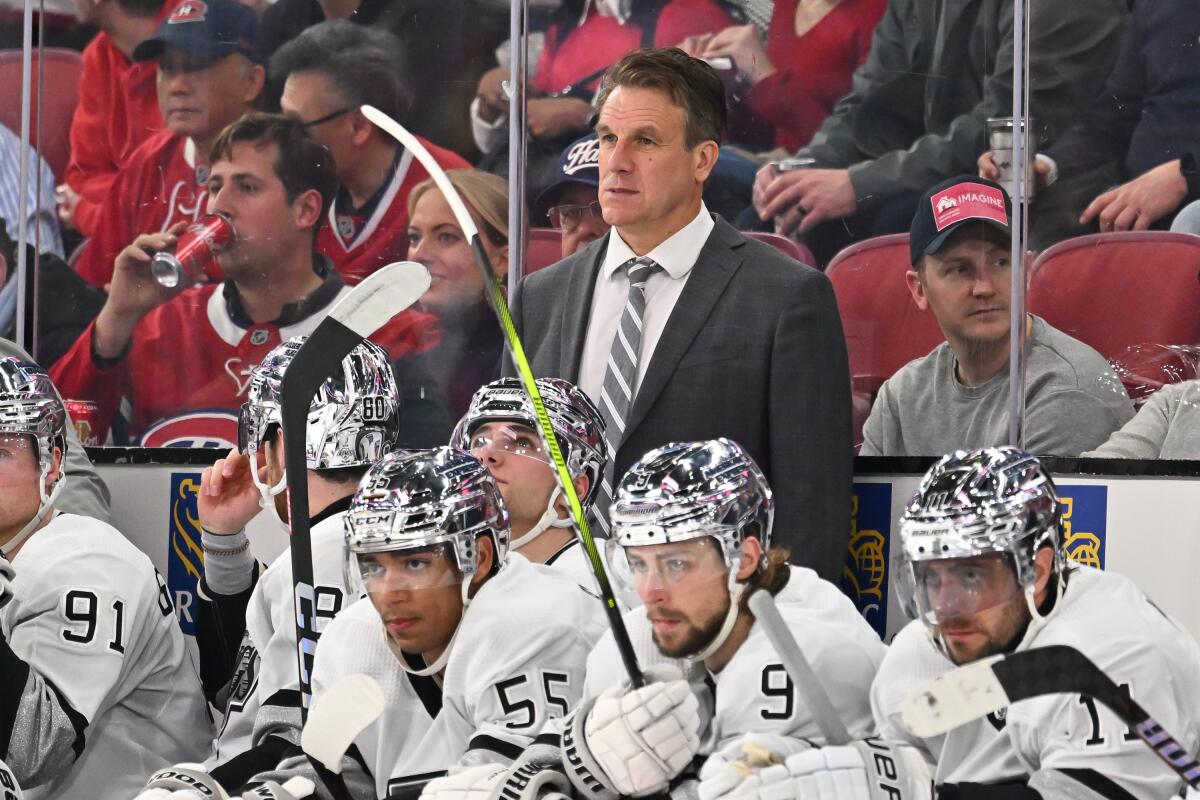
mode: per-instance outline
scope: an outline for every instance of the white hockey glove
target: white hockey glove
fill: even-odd
[[[775,764],[782,764],[787,757],[811,748],[811,744],[804,740],[767,733],[741,735],[709,756],[700,771],[699,800],[712,800],[723,797],[738,786],[756,770]]]
[[[668,788],[670,781],[686,768],[699,749],[699,704],[689,685],[674,666],[664,665],[646,671],[647,685],[631,691],[626,685],[605,690],[593,703],[583,702],[567,720],[563,740],[564,763],[573,784],[586,797],[604,797],[608,795],[639,797],[662,792]]]
[[[315,784],[310,779],[299,775],[291,777],[281,785],[274,781],[268,781],[261,785],[242,794],[239,800],[303,800],[313,794],[315,790]]]
[[[932,800],[933,794],[929,765],[914,747],[869,738],[847,745],[808,749],[788,757],[783,764],[766,767],[750,773],[743,782],[723,796],[728,800],[874,800]]]
[[[570,782],[564,774],[546,764],[520,763],[511,767],[495,764],[486,764],[460,770],[441,778],[430,781],[421,792],[420,800],[528,800],[543,800],[551,795],[568,795],[571,790]]]
[[[161,769],[151,775],[145,788],[134,800],[229,800],[229,796],[221,786],[206,772],[201,764],[191,763],[183,763],[174,766]]]
[[[4,800],[23,800],[23,796],[22,791],[16,780],[15,776],[7,765],[2,761],[0,761],[0,798],[4,798]]]

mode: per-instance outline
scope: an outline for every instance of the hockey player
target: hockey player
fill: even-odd
[[[455,765],[508,761],[529,744],[549,718],[563,716],[579,698],[587,652],[593,643],[584,635],[597,602],[562,574],[508,552],[510,536],[506,509],[495,481],[481,464],[467,454],[445,447],[434,450],[390,453],[370,469],[361,482],[346,518],[347,570],[369,596],[342,611],[325,629],[318,647],[313,674],[314,701],[348,674],[365,673],[377,679],[387,697],[383,717],[357,737],[342,772],[355,797],[380,798]],[[309,769],[306,759],[299,757],[285,761],[278,770],[255,778],[278,781]]]
[[[900,559],[895,584],[913,621],[897,635],[872,688],[872,706],[883,737],[910,745],[930,763],[939,799],[1074,800],[1092,798],[1166,798],[1178,794],[1183,782],[1106,708],[1083,695],[1050,695],[1016,703],[1005,710],[925,741],[904,726],[901,710],[905,697],[941,673],[991,655],[1066,644],[1080,650],[1121,685],[1191,752],[1200,744],[1200,645],[1178,624],[1156,607],[1128,578],[1070,562],[1063,557],[1062,526],[1054,482],[1035,457],[1013,447],[955,452],[943,458],[926,474],[905,511],[900,524]],[[849,798],[863,795],[812,787],[866,785],[865,765],[847,748],[827,748],[822,760],[840,768],[788,762],[789,780],[761,789],[758,795],[782,798]],[[919,760],[895,760],[892,787],[905,798],[930,798],[930,782]]]
[[[299,725],[300,691],[297,672],[291,553],[285,550],[260,576],[244,528],[262,510],[286,520],[286,475],[283,465],[280,386],[285,372],[306,337],[297,337],[275,348],[254,371],[239,422],[239,449],[204,471],[198,502],[206,569],[200,592],[213,602],[200,604],[197,635],[206,687],[212,692],[220,686],[219,705],[225,709],[225,721],[210,763],[214,777],[224,786],[239,787],[255,774],[276,766],[292,742],[269,735],[274,725]],[[306,448],[307,476],[318,634],[333,616],[356,599],[345,587],[343,520],[358,482],[369,466],[394,447],[399,429],[399,397],[387,355],[378,345],[365,341],[342,360],[341,369],[324,383],[310,406]]]
[[[130,765],[148,768],[205,756],[211,740],[211,726],[197,676],[176,621],[167,587],[148,559],[111,526],[92,518],[55,512],[52,505],[61,488],[61,466],[65,445],[66,412],[46,373],[35,364],[8,358],[0,360],[0,587],[0,754],[29,798],[129,800],[142,782]]]
[[[554,468],[542,444],[534,410],[519,378],[501,378],[480,388],[472,398],[467,413],[456,426],[450,445],[469,452],[484,464],[495,479],[509,511],[512,535],[511,549],[532,561],[561,569],[586,588],[595,586],[595,576],[574,530],[571,515],[557,481]],[[588,397],[572,384],[559,378],[540,378],[537,385],[585,513],[590,509],[608,458],[603,418]]]
[[[815,720],[747,606],[748,594],[761,588],[774,594],[789,628],[812,663],[848,729],[860,737],[874,732],[867,692],[886,649],[846,596],[808,569],[787,566],[787,550],[769,548],[774,510],[770,487],[748,454],[737,443],[723,440],[670,444],[647,453],[622,477],[611,512],[614,571],[635,588],[645,606],[624,614],[637,657],[651,681],[641,689],[630,690],[612,634],[605,634],[588,658],[584,700],[564,722],[561,765],[582,797],[644,796],[663,792],[695,777],[691,767],[696,756],[707,758],[705,778],[715,783],[737,784],[746,753],[764,749],[778,759],[824,740]],[[500,776],[480,769],[432,782],[425,791],[429,800],[461,800],[495,784]],[[548,751],[527,753],[522,762],[546,762]]]
[[[131,436],[143,446],[195,445],[231,447],[236,443],[237,410],[249,384],[253,366],[282,341],[311,332],[347,289],[327,259],[313,253],[314,233],[330,203],[336,183],[327,153],[296,120],[282,115],[249,114],[227,128],[213,146],[214,160],[208,186],[208,210],[226,214],[233,223],[236,239],[216,256],[228,278],[221,284],[205,284],[181,291],[161,288],[149,275],[150,253],[172,245],[175,236],[164,233],[141,235],[118,259],[109,296],[97,319],[54,367],[53,376],[66,396],[97,401],[101,438],[125,398],[131,404]],[[377,338],[394,358],[408,350],[407,332],[421,326],[426,315],[406,310],[388,324],[389,339]]]

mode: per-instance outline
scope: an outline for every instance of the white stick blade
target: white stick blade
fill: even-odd
[[[373,334],[391,318],[413,305],[429,288],[431,281],[428,271],[423,265],[409,261],[390,264],[371,274],[356,286],[330,310],[331,317],[365,338]]]
[[[931,681],[924,690],[915,690],[906,698],[903,710],[903,722],[916,736],[930,737],[944,733],[1009,705],[1009,698],[992,670],[992,665],[1004,657],[995,656],[950,671]]]
[[[333,773],[340,773],[342,757],[352,744],[355,737],[380,716],[384,707],[383,691],[376,680],[364,674],[353,674],[344,678],[323,694],[311,709],[301,735],[301,745],[304,752],[317,760]]]

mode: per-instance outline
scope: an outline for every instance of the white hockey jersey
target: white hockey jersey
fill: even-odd
[[[299,715],[299,685],[296,650],[294,592],[290,549],[285,549],[261,575],[251,594],[246,610],[246,634],[241,645],[224,722],[208,766],[213,767],[249,749],[253,742],[256,721],[264,701],[283,708],[293,707]],[[344,575],[344,511],[324,518],[310,529],[315,603],[315,629],[320,635],[334,616],[356,599],[348,596]]]
[[[1186,630],[1156,607],[1132,581],[1121,575],[1072,564],[1064,593],[1046,623],[1027,636],[1017,649],[1022,650],[1057,644],[1069,645],[1082,652],[1119,685],[1128,686],[1132,697],[1194,754],[1200,744],[1200,646]],[[1131,735],[1111,711],[1090,699],[1077,694],[1044,696],[1016,703],[1008,708],[1002,727],[1011,754],[998,754],[992,736],[982,743],[989,747],[989,756],[1015,766],[1018,775],[1051,770],[1079,770],[1096,772],[1138,798],[1166,798],[1178,792],[1182,783],[1143,742]],[[959,747],[961,763],[950,776],[957,781],[989,782],[994,771],[987,768],[983,757]],[[908,693],[897,686],[876,695],[892,729],[898,723],[898,705]],[[916,623],[911,623],[897,639],[888,660],[901,659],[900,636],[922,635],[927,652],[934,647],[922,630],[909,633]],[[972,725],[949,732],[941,749],[948,749],[964,732],[970,737]],[[900,676],[885,663],[877,682]],[[922,650],[914,645],[908,649],[908,658],[915,658]],[[967,767],[979,763],[980,773],[972,773]]]
[[[111,526],[88,517],[60,513],[27,540],[14,559],[13,599],[0,610],[0,629],[18,657],[30,665],[30,682],[16,716],[13,737],[3,758],[17,774],[28,799],[127,800],[139,793],[148,774],[171,763],[204,760],[212,742],[212,727],[195,666],[186,648],[166,586],[148,558]],[[50,757],[64,720],[50,705],[53,689],[84,721],[82,751],[69,768],[54,775],[27,775]],[[35,687],[38,677],[52,686]]]
[[[749,733],[768,733],[823,742],[823,737],[810,712],[803,694],[793,684],[761,626],[756,623],[745,641],[721,671],[711,676],[701,663],[664,657],[654,643],[644,608],[636,608],[623,615],[641,667],[669,663],[679,667],[702,700],[703,718],[712,713],[702,734],[701,755],[707,755],[737,737]],[[867,692],[887,649],[845,594],[807,568],[792,567],[788,583],[776,597],[777,606],[800,647],[812,665],[832,703],[853,737],[865,737],[875,733]],[[606,633],[588,658],[585,697],[595,697],[607,688],[628,680],[611,633]]]
[[[581,697],[585,659],[594,642],[587,634],[599,610],[596,600],[553,569],[534,564],[517,554],[510,554],[503,568],[479,589],[463,616],[441,681],[404,673],[389,646],[381,619],[368,599],[354,603],[327,627],[318,646],[313,676],[315,703],[323,692],[349,674],[364,673],[377,679],[387,699],[384,716],[355,739],[355,745],[374,777],[379,798],[401,785],[424,779],[461,761],[468,752],[485,751],[485,761],[513,760],[541,730],[548,719],[563,716]]]

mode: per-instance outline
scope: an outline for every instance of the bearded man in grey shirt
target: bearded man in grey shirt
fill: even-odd
[[[909,234],[913,269],[907,273],[909,288],[920,310],[933,312],[946,339],[928,355],[904,366],[883,385],[865,425],[861,455],[934,455],[1007,443],[1009,422],[1010,262],[1010,198],[1001,186],[985,179],[961,175],[932,187],[919,202]],[[1036,454],[1074,456],[1098,446],[1133,416],[1132,402],[1108,363],[1098,352],[1030,314],[1027,319],[1027,348],[1025,449]]]

